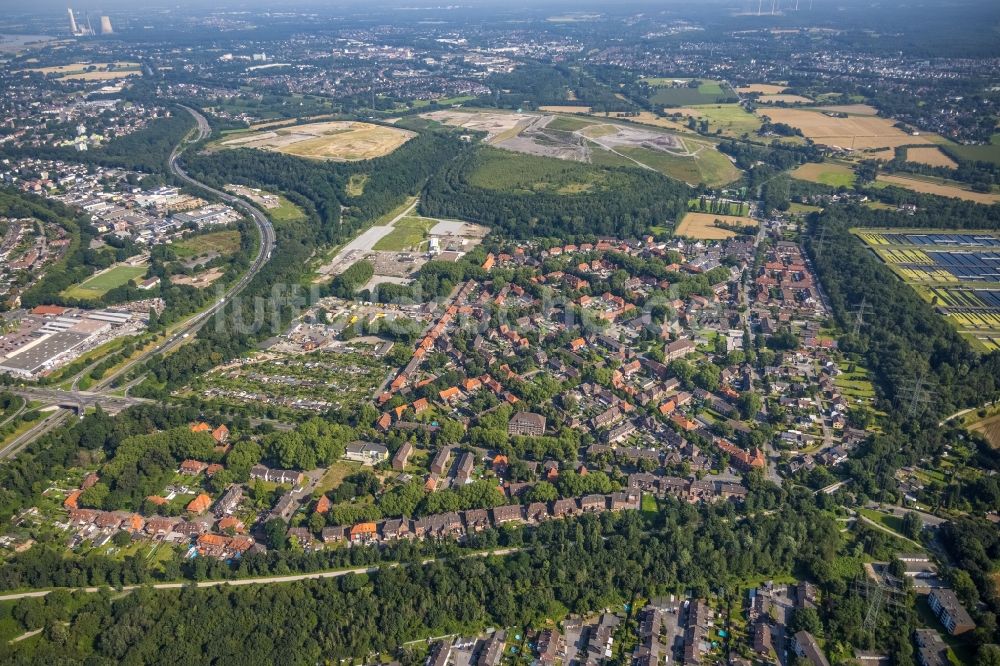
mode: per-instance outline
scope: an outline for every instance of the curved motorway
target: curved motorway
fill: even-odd
[[[243,199],[213,188],[191,177],[178,163],[178,159],[188,144],[185,140],[171,152],[168,162],[168,166],[171,172],[186,183],[212,193],[226,203],[249,214],[257,227],[261,239],[260,248],[250,267],[237,282],[232,285],[219,300],[203,311],[193,316],[177,329],[174,334],[161,345],[136,358],[101,381],[94,387],[98,389],[105,388],[131,368],[152,356],[170,351],[185,343],[192,334],[196,333],[218,312],[224,308],[227,301],[241,292],[250,282],[270,258],[275,245],[276,239],[272,223],[263,212]],[[208,122],[200,113],[189,107],[182,107],[193,116],[197,123],[197,136],[193,141],[199,141],[208,137],[211,132]]]
[[[226,302],[241,293],[270,258],[276,242],[274,230],[271,222],[262,211],[243,199],[205,185],[188,175],[178,163],[178,159],[190,142],[183,139],[169,156],[168,165],[171,172],[186,183],[210,192],[226,203],[249,214],[257,227],[261,238],[260,248],[249,269],[211,306],[188,319],[176,329],[172,336],[156,347],[147,351],[126,363],[96,384],[88,392],[72,391],[60,391],[57,395],[36,389],[23,388],[17,392],[27,398],[54,404],[80,397],[80,404],[92,404],[95,398],[115,380],[152,356],[170,351],[182,345],[218,312],[225,307]],[[59,410],[54,412],[6,446],[0,449],[0,459],[11,457],[31,441],[61,424],[69,415],[69,411]],[[200,113],[191,108],[182,107],[193,116],[197,124],[197,141],[207,138],[211,132],[208,122]]]

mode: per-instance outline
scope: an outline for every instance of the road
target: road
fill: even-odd
[[[72,412],[70,410],[58,409],[31,428],[20,435],[1,449],[0,450],[0,459],[6,459],[11,457],[31,442],[54,429],[66,421]]]
[[[13,391],[19,395],[49,405],[78,405],[85,408],[97,403],[114,408],[122,408],[145,402],[141,399],[110,395],[106,391],[117,379],[151,358],[174,350],[194,338],[195,334],[233,299],[241,293],[271,257],[276,241],[273,225],[263,212],[245,200],[206,185],[188,175],[177,160],[190,144],[207,138],[211,132],[208,122],[202,115],[193,109],[185,106],[186,111],[192,115],[197,124],[195,137],[190,140],[186,137],[172,152],[168,161],[168,167],[175,176],[188,184],[212,193],[226,203],[248,214],[258,229],[261,240],[258,253],[247,271],[210,307],[194,315],[173,330],[172,335],[160,344],[131,359],[113,372],[94,384],[89,391],[62,391],[37,387],[22,387]],[[59,410],[0,450],[0,458],[9,457],[35,439],[65,420],[68,412]]]
[[[377,572],[382,568],[388,569],[412,565],[409,563],[393,562],[375,566],[279,576],[267,576],[241,579],[201,581],[197,582],[188,581],[178,582],[122,586],[121,591],[132,591],[146,587],[159,590],[181,589],[193,586],[200,588],[216,587],[222,585],[241,586],[291,583],[306,580],[342,577],[349,574],[365,574]],[[43,597],[54,590],[48,589],[0,595],[0,602],[36,597]],[[463,558],[472,557],[503,556],[521,551],[523,548],[503,548],[459,556]],[[72,591],[81,591],[93,594],[107,587],[85,587],[83,588],[57,588]],[[419,561],[420,566],[435,562],[438,558],[429,558]]]

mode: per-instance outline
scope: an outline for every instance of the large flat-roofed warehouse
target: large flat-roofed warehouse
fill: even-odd
[[[33,376],[65,353],[70,352],[82,344],[91,336],[87,333],[72,331],[64,331],[51,334],[42,338],[37,342],[28,346],[5,360],[0,361],[0,371],[6,371],[28,377]]]

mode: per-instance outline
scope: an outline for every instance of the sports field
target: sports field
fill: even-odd
[[[222,148],[253,148],[313,159],[344,161],[353,161],[377,158],[391,153],[416,134],[407,130],[368,123],[344,121],[333,121],[246,132],[230,136],[215,145]]]
[[[791,172],[792,177],[801,180],[837,187],[853,187],[855,180],[855,174],[851,168],[837,163],[826,162],[822,163],[807,163],[800,166]]]
[[[717,220],[726,224],[737,226],[757,226],[757,221],[750,217],[742,216],[719,215],[707,213],[687,212],[673,234],[675,235],[698,240],[720,240],[736,236],[736,232],[723,228],[714,225]]]
[[[115,288],[126,284],[131,280],[136,280],[144,275],[148,267],[144,265],[139,266],[119,265],[101,272],[92,276],[79,285],[75,285],[65,290],[62,295],[68,298],[87,299],[96,299],[101,297],[109,291]]]

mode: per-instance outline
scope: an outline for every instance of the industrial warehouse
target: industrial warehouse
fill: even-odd
[[[38,306],[23,316],[18,323],[16,330],[0,337],[0,372],[23,378],[36,378],[74,360],[84,353],[118,337],[140,333],[147,327],[150,308],[160,310],[163,306],[159,298],[130,304],[126,307],[98,310],[87,310],[49,305]]]

